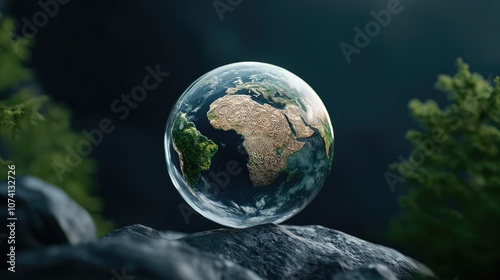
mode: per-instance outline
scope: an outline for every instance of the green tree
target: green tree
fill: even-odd
[[[30,49],[31,41],[14,35],[15,25],[11,18],[0,19],[0,142],[5,159],[0,158],[0,166],[8,164],[16,164],[16,175],[28,174],[36,176],[61,188],[78,203],[88,210],[96,223],[98,234],[101,236],[112,229],[112,224],[102,218],[101,213],[103,207],[101,199],[94,195],[96,183],[95,175],[96,169],[96,162],[89,158],[83,158],[78,166],[65,173],[62,181],[56,174],[53,167],[54,162],[65,163],[66,147],[75,148],[78,143],[84,139],[83,135],[72,130],[70,122],[70,111],[64,107],[53,102],[48,96],[39,94],[33,84],[34,79],[32,71],[23,65],[30,59]],[[0,180],[5,180],[7,176],[7,171],[0,173]]]
[[[469,72],[469,66],[459,59],[457,63],[458,71],[454,76],[440,75],[436,87],[446,93],[451,104],[441,109],[435,101],[431,100],[424,102],[413,100],[409,103],[409,109],[412,116],[420,123],[422,130],[409,130],[406,136],[413,146],[413,155],[424,155],[418,161],[410,156],[407,161],[392,164],[390,169],[397,170],[406,178],[407,191],[400,199],[402,213],[394,219],[391,228],[391,235],[399,242],[415,253],[423,262],[428,264],[440,277],[448,279],[489,279],[500,272],[500,77],[495,78],[493,85],[478,74]]]

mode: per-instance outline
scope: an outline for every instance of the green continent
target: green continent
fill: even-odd
[[[199,181],[201,176],[201,172],[209,169],[211,164],[211,159],[218,149],[218,146],[212,141],[198,131],[193,123],[188,121],[185,114],[181,112],[175,118],[172,130],[172,135],[174,150],[178,153],[182,172],[185,179],[190,186],[196,185]]]

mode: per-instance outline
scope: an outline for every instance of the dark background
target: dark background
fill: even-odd
[[[396,161],[399,155],[408,156],[411,145],[403,138],[407,129],[419,127],[409,116],[406,103],[413,98],[447,101],[433,86],[439,73],[454,73],[456,58],[460,56],[476,71],[486,75],[499,75],[500,53],[500,2],[496,1],[400,0],[404,11],[393,16],[390,23],[348,64],[339,47],[340,42],[353,43],[355,26],[363,28],[372,18],[369,11],[385,9],[390,0],[284,1],[244,0],[220,20],[211,0],[166,1],[154,0],[137,1],[71,0],[43,27],[39,28],[33,53],[32,66],[44,91],[73,110],[73,126],[78,131],[97,128],[101,119],[106,117],[112,119],[116,127],[90,155],[99,162],[99,187],[106,204],[104,216],[115,221],[118,227],[139,222],[154,228],[191,232],[221,227],[198,215],[192,215],[187,225],[177,207],[184,202],[173,186],[167,173],[163,145],[164,128],[171,107],[189,84],[206,72],[228,63],[251,60],[272,63],[292,71],[312,86],[323,100],[330,114],[335,130],[335,153],[333,169],[318,197],[304,210],[286,224],[317,224],[336,229],[373,241],[390,244],[385,234],[390,220],[398,211],[397,197],[405,191],[404,184],[398,184],[392,193],[383,175],[390,163]],[[157,66],[171,75],[122,121],[109,107],[122,93],[129,94],[134,86],[141,84],[148,65]],[[19,21],[24,17],[32,21],[34,13],[41,10],[36,1],[16,0],[3,4]]]

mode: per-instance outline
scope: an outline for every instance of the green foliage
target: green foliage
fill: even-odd
[[[421,131],[409,130],[407,136],[414,149],[408,161],[391,164],[391,169],[408,171],[404,174],[409,191],[399,199],[403,210],[401,215],[395,218],[391,226],[391,233],[394,238],[409,249],[417,253],[422,261],[430,266],[439,276],[449,279],[486,279],[500,272],[500,193],[500,77],[496,77],[493,86],[480,75],[469,71],[469,66],[459,59],[457,64],[459,72],[454,76],[440,75],[436,87],[445,92],[452,104],[442,109],[432,100],[424,102],[412,100],[409,105],[411,115],[423,126]],[[424,155],[422,160],[415,160],[417,154]]]
[[[28,48],[31,42],[25,39],[15,40],[12,32],[14,29],[14,23],[11,19],[6,19],[1,22],[0,29],[0,97],[6,97],[8,90],[19,91],[19,95],[13,97],[0,103],[0,130],[11,135],[15,135],[19,130],[44,119],[39,112],[40,106],[44,103],[44,98],[34,98],[20,104],[18,96],[27,96],[30,91],[25,88],[19,88],[19,84],[30,79],[32,75],[31,71],[21,65],[28,60],[30,56]]]
[[[172,132],[172,138],[174,146],[180,157],[182,162],[181,164],[183,175],[190,186],[193,186],[197,184],[200,178],[202,171],[207,171],[210,167],[212,156],[217,152],[218,148],[217,144],[216,144],[198,131],[193,123],[188,121],[185,114],[179,113],[174,122]]]
[[[58,179],[52,165],[54,162],[65,163],[65,158],[67,154],[66,147],[75,148],[77,144],[84,139],[83,134],[71,131],[69,110],[55,103],[47,96],[38,96],[34,88],[27,86],[28,82],[33,80],[32,72],[22,65],[30,58],[29,41],[13,36],[14,24],[11,19],[4,19],[0,24],[0,145],[5,148],[8,160],[0,160],[0,165],[11,163],[16,165],[16,175],[29,174],[40,178],[61,188],[77,202],[89,211],[96,223],[99,235],[103,235],[112,229],[112,225],[109,221],[105,221],[100,214],[102,210],[102,200],[93,195],[96,182],[95,177],[96,163],[88,158],[83,158],[79,165],[64,174],[63,181]],[[0,180],[6,180],[7,172],[1,172]]]

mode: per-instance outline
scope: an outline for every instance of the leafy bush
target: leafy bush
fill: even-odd
[[[442,109],[432,100],[424,102],[412,100],[409,105],[411,115],[423,126],[421,131],[411,130],[406,134],[413,147],[413,151],[408,160],[392,164],[391,168],[403,174],[408,186],[407,193],[399,199],[403,212],[392,222],[391,235],[399,242],[414,252],[440,276],[447,279],[489,279],[500,272],[500,91],[500,77],[496,78],[493,85],[478,74],[469,72],[469,66],[459,59],[457,63],[458,73],[454,76],[442,75],[438,77],[437,87],[446,93],[451,104]]]
[[[27,174],[36,176],[61,188],[77,202],[90,212],[96,223],[99,235],[103,235],[112,229],[112,224],[102,218],[101,213],[103,207],[102,200],[94,195],[96,183],[95,175],[96,169],[96,162],[89,158],[83,158],[80,164],[70,172],[66,172],[62,180],[58,179],[52,165],[55,162],[64,163],[67,152],[65,146],[74,147],[85,137],[80,133],[73,131],[70,124],[70,111],[62,106],[57,104],[47,96],[39,94],[34,82],[33,73],[23,65],[29,60],[30,56],[29,46],[31,42],[24,38],[16,38],[14,34],[15,25],[12,20],[6,18],[0,21],[0,137],[1,151],[8,160],[0,158],[0,165],[11,163],[16,165],[16,175]],[[8,172],[1,172],[0,180],[5,180]]]

